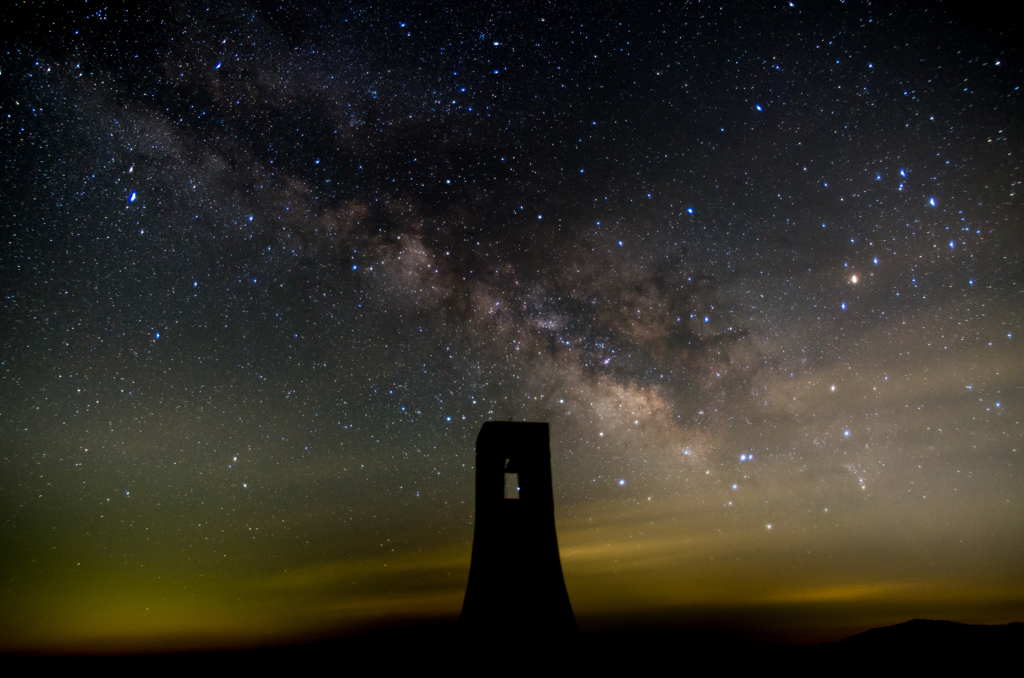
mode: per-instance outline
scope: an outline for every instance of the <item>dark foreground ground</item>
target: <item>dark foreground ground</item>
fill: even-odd
[[[194,672],[254,670],[261,673],[310,671],[360,675],[416,671],[444,672],[450,675],[525,675],[555,672],[629,675],[654,667],[660,673],[681,674],[700,669],[732,676],[737,670],[774,668],[806,673],[827,671],[839,675],[934,670],[949,672],[1008,669],[1015,675],[1024,647],[1024,623],[990,626],[917,619],[893,626],[873,629],[838,641],[808,646],[786,646],[762,642],[717,631],[669,630],[588,634],[561,640],[465,633],[447,624],[387,630],[285,647],[193,653],[86,657],[0,656],[1,666],[73,664],[82,667]]]

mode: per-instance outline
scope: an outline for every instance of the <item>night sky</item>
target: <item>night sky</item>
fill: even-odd
[[[566,584],[582,630],[718,625],[806,643],[922,616],[990,624],[1024,619],[1024,403],[1023,40],[1010,19],[944,7],[839,1],[809,3],[451,3],[157,3],[145,12],[91,3],[28,3],[4,16],[0,59],[0,649],[115,651],[256,645],[458,616],[473,542],[474,437],[487,419],[550,421],[557,527]]]

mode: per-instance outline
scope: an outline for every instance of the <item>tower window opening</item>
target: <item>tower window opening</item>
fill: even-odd
[[[510,473],[506,472],[504,475],[504,499],[519,499],[520,493],[518,473]]]

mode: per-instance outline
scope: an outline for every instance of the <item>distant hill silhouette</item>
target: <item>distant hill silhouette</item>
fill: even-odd
[[[939,620],[915,619],[897,625],[875,628],[833,643],[846,647],[886,646],[893,643],[898,643],[902,645],[913,644],[942,643],[952,641],[960,643],[965,642],[977,642],[986,643],[1024,639],[1024,623],[1016,622],[1003,625],[975,625]]]
[[[916,619],[896,625],[871,629],[838,641],[820,644],[807,649],[809,655],[834,657],[849,656],[878,659],[885,658],[903,662],[916,662],[934,666],[965,663],[977,663],[976,669],[1013,656],[1018,657],[1024,645],[1024,623],[1016,622],[1003,625],[977,625],[938,620]]]

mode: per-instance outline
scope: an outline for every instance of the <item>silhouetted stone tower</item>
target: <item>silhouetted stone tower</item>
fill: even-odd
[[[483,423],[476,442],[476,487],[475,526],[470,573],[459,624],[469,631],[543,637],[578,633],[578,629],[564,582],[555,527],[548,424],[527,422],[492,422]]]

